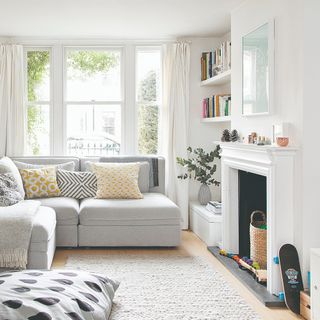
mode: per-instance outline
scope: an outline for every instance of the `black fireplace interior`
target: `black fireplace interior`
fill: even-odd
[[[266,187],[266,177],[259,175],[239,170],[238,174],[239,176],[239,242],[239,254],[241,257],[245,256],[250,257],[250,237],[249,233],[250,219],[251,213],[256,210],[260,210],[266,213],[266,202],[267,198]]]

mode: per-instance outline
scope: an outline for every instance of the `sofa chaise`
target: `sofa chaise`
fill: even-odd
[[[56,247],[89,247],[142,246],[146,247],[151,246],[168,247],[180,245],[180,234],[181,228],[180,223],[181,217],[179,209],[173,202],[164,195],[165,175],[165,159],[158,156],[158,171],[159,185],[143,192],[144,199],[101,199],[87,198],[79,201],[73,198],[59,197],[38,199],[41,203],[40,209],[35,219],[29,251],[29,268],[50,268]],[[29,164],[44,165],[53,165],[73,161],[76,171],[87,171],[87,161],[96,162],[100,159],[96,157],[79,158],[73,157],[21,157],[12,159]],[[120,162],[125,161],[125,157],[118,156],[116,161]],[[140,174],[144,174],[140,169]]]

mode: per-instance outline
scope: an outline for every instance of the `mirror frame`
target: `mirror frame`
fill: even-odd
[[[249,117],[269,115],[274,112],[274,70],[275,53],[274,49],[275,37],[275,23],[274,19],[270,19],[254,27],[241,36],[241,113],[243,117]],[[265,112],[261,112],[246,114],[244,113],[243,102],[243,61],[243,40],[245,36],[255,31],[264,25],[268,23],[268,67],[269,79],[268,83],[269,89],[269,93],[268,110]]]

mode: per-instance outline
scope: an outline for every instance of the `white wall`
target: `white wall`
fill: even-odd
[[[320,9],[320,2],[316,0],[258,0],[248,0],[240,7],[233,11],[231,31],[232,35],[232,100],[234,106],[232,116],[232,126],[238,129],[245,136],[255,130],[258,134],[272,136],[272,124],[279,122],[288,122],[292,124],[290,135],[291,143],[299,147],[295,169],[295,193],[296,197],[294,217],[295,233],[295,243],[299,252],[306,286],[306,273],[309,269],[309,252],[311,247],[320,247],[320,220],[319,183],[320,179],[319,160],[320,151],[317,145],[320,109],[317,105],[317,94],[320,84],[320,65],[319,61],[320,51],[320,46],[317,33],[320,29],[319,15]],[[241,111],[241,36],[274,17],[275,23],[275,71],[274,94],[274,113],[269,116],[243,117]]]
[[[310,248],[315,247],[320,248],[320,186],[320,173],[319,166],[320,152],[318,135],[320,116],[320,111],[318,95],[320,86],[320,47],[319,38],[320,22],[319,18],[320,8],[320,0],[305,0],[303,9],[304,15],[303,41],[302,44],[304,49],[303,60],[304,60],[303,73],[304,92],[303,97],[303,164],[302,168],[303,176],[303,191],[302,195],[303,201],[303,232],[303,263],[306,270],[309,270],[309,254]]]
[[[232,33],[232,99],[234,107],[232,114],[232,124],[235,128],[239,128],[244,137],[253,131],[256,131],[260,135],[272,137],[272,124],[279,122],[290,122],[292,126],[290,137],[293,144],[300,144],[301,140],[301,85],[302,81],[299,74],[300,70],[300,49],[301,29],[299,23],[300,18],[296,3],[300,2],[296,0],[249,0],[232,13],[231,27]],[[271,19],[275,19],[275,72],[274,95],[274,113],[269,116],[241,117],[242,96],[241,77],[242,77],[241,66],[241,44],[242,36]]]
[[[192,148],[200,147],[208,152],[214,150],[215,147],[212,141],[220,140],[221,134],[224,128],[230,128],[230,124],[220,123],[201,123],[202,113],[202,99],[210,96],[210,95],[222,93],[230,93],[230,86],[214,87],[200,87],[201,75],[200,61],[202,52],[210,51],[221,44],[225,39],[230,39],[230,33],[221,38],[192,38],[186,39],[191,42],[191,53],[190,76],[190,109],[189,132],[189,143]],[[198,182],[191,181],[189,185],[189,195],[191,200],[197,199],[197,196],[200,185]],[[213,199],[220,200],[220,187],[212,187]],[[220,182],[220,168],[218,167],[216,177]]]

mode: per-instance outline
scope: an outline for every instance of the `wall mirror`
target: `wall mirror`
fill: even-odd
[[[270,113],[270,105],[272,90],[272,85],[271,81],[273,74],[273,24],[269,22],[264,24],[242,37],[242,114],[246,116],[268,114]]]

